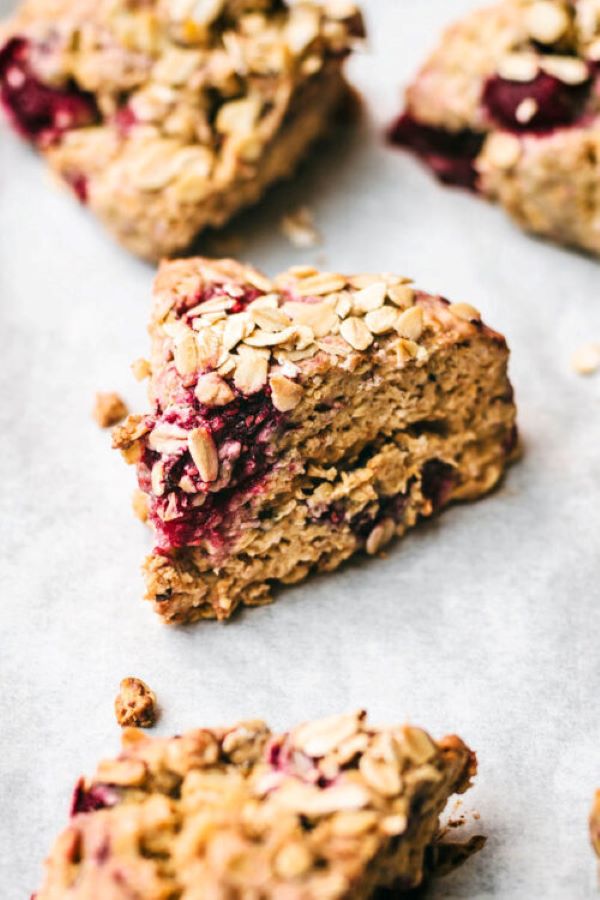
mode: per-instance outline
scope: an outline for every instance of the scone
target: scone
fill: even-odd
[[[0,100],[12,125],[41,151],[53,169],[129,250],[154,260],[184,249],[204,227],[224,225],[240,208],[256,201],[273,181],[290,175],[313,141],[326,131],[347,89],[342,75],[343,62],[362,31],[361,15],[351,3],[334,0],[320,4],[306,0],[289,7],[281,0],[26,0],[0,31]]]
[[[70,826],[59,836],[46,863],[46,876],[35,900],[127,900],[134,897],[146,900],[228,898],[232,900],[360,900],[372,897],[377,887],[412,888],[422,881],[425,850],[435,837],[440,814],[451,794],[466,791],[476,770],[475,756],[457,736],[447,737],[436,743],[423,730],[409,726],[380,729],[369,726],[362,712],[304,724],[285,734],[273,735],[262,721],[243,722],[230,728],[200,729],[174,738],[150,738],[134,728],[124,732],[122,752],[116,759],[102,762],[92,780],[80,782],[75,793]]]
[[[299,582],[312,570],[331,571],[360,549],[374,555],[390,540],[454,500],[476,499],[494,487],[516,449],[515,405],[507,371],[508,350],[504,339],[481,322],[478,311],[466,303],[452,304],[414,289],[406,278],[390,275],[344,275],[297,267],[273,279],[233,261],[196,258],[163,263],[157,276],[150,327],[152,343],[151,362],[138,365],[150,375],[150,413],[131,416],[114,431],[114,443],[137,468],[138,481],[155,538],[155,550],[145,563],[148,597],[166,622],[185,622],[207,617],[228,618],[239,604],[256,605],[269,601],[272,584]]]
[[[441,42],[406,92],[406,112],[391,130],[392,140],[415,151],[444,182],[464,185],[501,204],[521,227],[557,242],[600,254],[600,7],[595,0],[505,0],[495,6],[474,12],[445,32]]]

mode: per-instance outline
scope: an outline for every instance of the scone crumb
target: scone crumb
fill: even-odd
[[[123,400],[117,393],[113,392],[104,393],[100,392],[96,394],[93,412],[93,417],[97,423],[102,428],[108,428],[118,424],[128,415],[128,410],[127,406]]]
[[[134,677],[125,677],[120,684],[120,690],[115,700],[115,712],[118,724],[123,727],[151,727],[156,721],[156,695],[141,679]]]
[[[134,376],[137,381],[142,381],[151,376],[151,366],[149,361],[144,358],[138,358],[132,363],[131,368]]]
[[[291,213],[283,216],[281,220],[281,231],[294,247],[305,249],[311,248],[321,243],[321,237],[315,225],[313,215],[310,209],[306,206],[302,206]]]
[[[578,348],[571,357],[571,363],[573,370],[582,375],[589,375],[595,373],[600,367],[600,343],[587,343]]]
[[[132,506],[134,513],[139,520],[145,523],[148,518],[148,499],[146,494],[139,489],[136,489],[132,496]]]

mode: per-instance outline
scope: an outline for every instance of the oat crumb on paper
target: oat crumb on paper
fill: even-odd
[[[315,225],[313,214],[307,206],[302,206],[294,211],[283,216],[281,220],[281,231],[290,242],[294,246],[301,249],[309,249],[321,243],[321,237],[319,232]]]
[[[571,358],[571,363],[573,370],[579,374],[584,375],[594,374],[600,367],[600,343],[595,343],[591,342],[583,345],[574,352]]]
[[[109,428],[121,422],[128,414],[128,410],[127,406],[121,397],[116,392],[98,392],[96,396],[93,411],[93,416],[98,425],[102,428]]]
[[[138,727],[151,727],[156,721],[156,695],[141,679],[134,677],[126,677],[121,681],[119,693],[115,700],[115,713],[119,725],[123,727],[133,726]]]
[[[142,381],[151,376],[151,364],[146,358],[138,358],[132,363],[131,368],[133,374],[136,381]]]

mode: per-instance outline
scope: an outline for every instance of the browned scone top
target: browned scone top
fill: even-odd
[[[424,853],[436,834],[439,816],[451,794],[466,791],[476,771],[476,757],[457,736],[434,742],[424,730],[409,726],[376,729],[367,723],[364,711],[303,724],[287,733],[274,735],[262,721],[251,721],[220,729],[200,729],[172,738],[151,738],[134,729],[125,730],[120,756],[100,763],[94,778],[78,783],[73,802],[71,823],[57,840],[47,861],[45,880],[35,900],[129,900],[132,896],[153,900],[203,900],[226,897],[232,900],[364,900],[379,887],[411,888],[422,882]]]
[[[257,201],[271,182],[290,175],[313,141],[329,129],[336,107],[346,94],[341,66],[363,30],[359,11],[347,0],[305,1],[288,6],[283,0],[128,0],[26,0],[0,30],[0,103],[15,129],[38,147],[58,174],[128,249],[152,260],[184,249],[204,227],[224,225],[239,208]]]
[[[147,513],[155,535],[155,550],[145,564],[148,594],[160,615],[169,622],[228,617],[239,604],[254,605],[269,601],[271,584],[300,581],[313,569],[330,571],[359,549],[375,554],[393,537],[453,500],[477,498],[495,485],[516,448],[515,408],[507,372],[508,351],[504,339],[482,323],[478,312],[470,304],[449,302],[414,289],[406,277],[391,275],[323,273],[307,267],[293,269],[272,279],[234,261],[197,258],[164,263],[157,276],[151,323],[152,361],[137,364],[138,371],[150,373],[150,413],[131,417],[114,432],[114,443],[137,468],[139,488],[148,495]]]
[[[406,111],[391,133],[398,143],[412,148],[445,182],[465,185],[500,203],[523,228],[564,244],[576,246],[596,254],[600,253],[600,66],[600,19],[596,0],[504,0],[471,13],[445,31],[438,45],[406,91]]]

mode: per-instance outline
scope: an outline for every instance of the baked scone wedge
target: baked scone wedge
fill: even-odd
[[[305,0],[290,7],[282,0],[148,0],[142,3],[125,0],[25,0],[0,31],[0,102],[13,126],[39,149],[54,170],[128,249],[153,260],[185,249],[204,227],[224,225],[240,208],[257,201],[271,182],[290,175],[315,139],[329,129],[336,109],[348,92],[342,74],[343,61],[363,32],[360,14],[351,3],[332,0],[321,4]]]
[[[392,538],[454,500],[475,499],[493,488],[516,449],[515,407],[507,370],[508,349],[503,338],[484,325],[473,306],[452,303],[413,289],[406,278],[389,275],[344,275],[297,267],[273,279],[233,261],[196,258],[162,263],[156,282],[151,318],[150,413],[131,416],[113,432],[115,445],[135,465],[155,538],[155,550],[146,563],[147,595],[158,613],[168,622],[186,622],[205,617],[227,618],[239,604],[256,605],[269,601],[271,584],[299,582],[313,569],[329,571],[360,549],[374,555]]]
[[[446,31],[440,43],[406,91],[406,112],[391,130],[392,140],[415,151],[444,182],[464,185],[501,204],[522,228],[552,240],[600,254],[600,17],[596,0],[506,0],[491,7],[475,11]]]
[[[145,900],[224,898],[251,900],[351,900],[373,897],[376,887],[413,888],[422,882],[425,850],[435,838],[440,814],[451,794],[466,791],[476,770],[475,756],[458,737],[450,736],[435,743],[424,730],[408,726],[378,729],[368,725],[363,712],[303,724],[286,734],[273,735],[262,721],[247,721],[229,728],[196,730],[175,738],[151,738],[135,728],[124,731],[121,755],[100,764],[93,779],[79,782],[74,797],[71,823],[56,842],[47,861],[45,880],[35,900],[125,900],[136,896]]]

